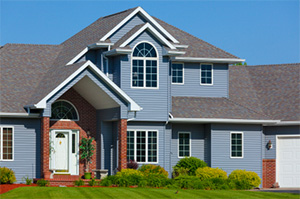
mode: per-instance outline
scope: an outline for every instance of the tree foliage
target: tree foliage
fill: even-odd
[[[81,148],[81,154],[80,158],[84,160],[85,160],[86,168],[86,172],[89,172],[89,165],[91,161],[91,159],[94,153],[95,147],[93,143],[94,138],[82,138],[81,141],[80,150]]]

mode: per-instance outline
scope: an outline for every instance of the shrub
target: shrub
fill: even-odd
[[[4,167],[0,167],[0,184],[11,184],[15,182],[16,182],[16,180],[15,176],[14,171],[8,168]]]
[[[195,176],[195,171],[199,168],[207,167],[207,165],[204,161],[199,159],[195,157],[186,157],[177,162],[177,163],[174,168],[174,170],[178,168],[184,168],[189,169],[189,175]]]
[[[143,176],[143,173],[141,171],[132,169],[122,169],[121,171],[117,172],[116,176],[119,177],[123,176],[127,176],[134,175]]]
[[[213,178],[227,179],[227,173],[221,169],[217,168],[203,167],[205,168],[199,168],[195,171],[195,175],[200,178],[200,180],[212,179]]]
[[[74,183],[75,186],[83,186],[84,185],[84,181],[81,179],[77,180],[75,180]]]
[[[254,172],[250,171],[242,170],[234,170],[229,176],[228,178],[235,184],[237,189],[250,189],[254,187],[258,187],[260,185],[261,181],[260,177]]]
[[[147,181],[147,186],[152,187],[164,187],[168,185],[169,183],[170,185],[170,179],[169,181],[168,177],[163,174],[157,174],[153,173],[152,175],[151,173],[149,174],[145,177],[146,183]]]
[[[44,187],[49,185],[49,181],[48,181],[44,179],[41,179],[37,181],[37,185],[41,187]]]
[[[112,176],[107,176],[107,177],[100,181],[100,185],[103,186],[109,186],[116,185],[116,181],[118,177],[116,176],[114,176],[110,175]]]
[[[129,160],[131,161],[127,162],[127,168],[130,169],[135,169],[135,171],[138,167],[137,161],[136,163],[134,160]]]
[[[200,184],[202,183],[200,179],[199,178],[194,176],[182,175],[183,176],[179,176],[174,179],[175,183],[175,185],[179,188],[190,189],[194,189],[195,185],[200,183]]]
[[[189,171],[189,169],[188,168],[178,167],[174,167],[173,169],[173,173],[172,174],[173,178],[180,176],[183,176],[188,175]]]
[[[121,187],[125,187],[137,185],[141,187],[145,186],[147,184],[144,177],[143,173],[140,171],[132,169],[123,169],[115,175],[116,177],[116,182],[115,180],[116,185],[120,186]]]
[[[88,183],[89,186],[95,186],[96,184],[96,182],[94,178],[92,178]]]
[[[158,165],[153,165],[149,164],[147,165],[142,165],[138,170],[142,172],[145,176],[148,176],[150,174],[158,174],[166,177],[166,178],[168,177],[168,173],[165,169]]]
[[[23,177],[22,180],[24,180],[26,184],[27,185],[31,185],[32,181],[32,179],[31,179],[27,176],[25,177]]]

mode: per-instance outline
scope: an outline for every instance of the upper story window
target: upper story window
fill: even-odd
[[[14,147],[13,128],[11,127],[0,127],[0,160],[7,161],[13,160],[14,151],[13,145]]]
[[[213,85],[213,65],[211,64],[201,64],[200,69],[201,67],[200,72],[200,84],[203,85]]]
[[[181,63],[173,63],[172,66],[172,83],[175,84],[183,84],[184,82],[184,73],[183,64]]]
[[[50,119],[55,120],[75,120],[75,121],[79,120],[78,112],[77,111],[75,107],[69,102],[64,100],[60,100],[53,103],[51,108],[52,116]]]
[[[147,42],[145,42],[138,44],[134,49],[134,50],[132,54],[132,66],[131,77],[132,75],[131,86],[134,88],[158,88],[158,55],[157,51],[153,45]]]

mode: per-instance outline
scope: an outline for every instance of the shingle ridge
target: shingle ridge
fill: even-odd
[[[18,43],[7,43],[3,46],[1,47],[3,47],[7,45],[12,45],[27,46],[60,46],[60,44],[32,44]]]
[[[282,66],[287,65],[291,65],[295,66],[293,65],[300,66],[300,63],[296,63],[298,62],[294,63],[289,63],[275,64],[269,64],[255,65],[245,65],[245,67],[256,67],[271,66]]]
[[[130,8],[119,12],[115,13],[102,17],[102,18],[106,18],[111,17],[116,15],[121,14],[130,10],[133,10],[139,8],[137,7],[132,7],[134,8]]]
[[[221,97],[228,101],[233,103],[244,108],[245,108],[250,111],[257,113],[257,114],[265,116],[274,119],[269,115],[265,114],[264,112],[260,112],[252,109],[252,108],[249,107],[239,103],[228,98],[224,97]]]
[[[205,43],[216,49],[221,51],[229,55],[237,58],[240,58],[226,51],[221,49],[221,48],[216,47],[216,46],[205,41],[185,31],[166,22],[153,16],[152,17],[161,21],[171,26],[172,27],[177,29],[185,33],[186,34],[187,34],[192,37]]]

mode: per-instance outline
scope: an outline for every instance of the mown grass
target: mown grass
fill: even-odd
[[[299,194],[283,193],[257,192],[259,191],[232,191],[216,190],[212,191],[202,190],[178,190],[178,194],[176,189],[166,189],[144,188],[115,188],[83,187],[21,187],[0,195],[0,199],[13,198],[23,199],[46,198],[61,199],[66,198],[70,198],[74,199],[81,198],[89,198],[87,199],[99,198],[103,199],[110,198],[123,198],[134,199],[153,198],[157,199],[162,198],[178,198],[176,199],[185,198],[238,198],[250,198],[295,198],[299,199]]]

